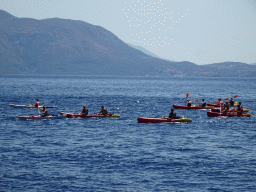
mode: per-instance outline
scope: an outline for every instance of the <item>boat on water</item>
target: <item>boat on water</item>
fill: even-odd
[[[164,123],[162,122],[168,123],[183,122],[187,123],[188,122],[192,122],[192,119],[187,118],[171,119],[167,118],[169,117],[155,118],[149,118],[143,117],[138,117],[137,119],[139,124],[140,123]]]
[[[215,117],[224,116],[231,117],[238,116],[237,113],[238,112],[224,113],[212,112],[208,111],[207,114],[207,116],[211,117]],[[249,117],[252,115],[248,113],[242,113],[239,117],[241,116],[245,117]]]
[[[194,110],[207,109],[211,109],[215,107],[213,106],[208,106],[204,107],[192,105],[191,107],[179,105],[175,105],[174,103],[173,108],[176,109],[185,109],[189,110],[194,109]]]
[[[220,112],[220,109],[216,108],[212,108],[211,111],[212,112]],[[226,112],[237,112],[237,109],[230,109]],[[249,109],[243,109],[243,112],[248,112],[251,110]],[[223,112],[223,109],[222,110]]]
[[[95,113],[94,113],[91,115],[75,114],[68,113],[62,112],[61,111],[61,115],[62,115],[68,118],[78,118],[76,117],[85,118],[118,118],[121,116],[118,114],[113,114],[109,113],[109,114],[105,116],[103,115],[99,115]]]
[[[17,108],[25,108],[38,109],[38,107],[34,107],[36,106],[32,104],[27,105],[23,105],[9,104],[10,107]],[[39,108],[43,108],[43,107],[48,108],[57,108],[57,106],[46,106],[40,105]]]
[[[62,115],[56,115],[42,116],[36,116],[30,115],[32,116],[15,116],[21,120],[44,120],[57,119],[61,119],[66,117]]]

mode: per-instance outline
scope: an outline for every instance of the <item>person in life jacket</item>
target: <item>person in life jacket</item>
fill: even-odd
[[[102,107],[101,105],[101,110],[98,114],[98,115],[103,114],[101,115],[107,116],[108,114],[107,108],[106,110],[103,105]]]
[[[206,104],[205,99],[202,99],[201,107],[205,108],[206,106]]]
[[[83,110],[79,113],[83,115],[88,115],[88,110],[84,104],[83,109]]]
[[[172,119],[180,119],[180,117],[175,114],[177,113],[174,113],[174,108],[172,108],[171,111],[170,115],[169,113],[169,118]]]
[[[187,99],[187,107],[191,107],[192,105],[191,100],[189,99]]]
[[[230,107],[231,106],[234,106],[234,101],[232,97],[229,102]]]
[[[36,99],[37,101],[35,105],[34,103],[35,107],[36,107],[40,106],[40,102],[38,98]]]
[[[229,110],[229,104],[227,100],[225,104],[224,103],[224,108],[223,113],[226,114],[227,114],[227,113]]]
[[[237,106],[237,115],[240,116],[242,115],[243,111],[243,105],[242,107],[241,102],[239,102],[239,104]]]

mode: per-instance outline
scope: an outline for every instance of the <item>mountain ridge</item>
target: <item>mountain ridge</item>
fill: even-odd
[[[227,76],[256,76],[255,65],[249,65],[244,63],[232,62],[228,72],[221,69],[217,64],[205,65],[200,66],[190,62],[185,61],[181,62],[172,62],[150,56],[128,45],[111,32],[99,26],[76,20],[53,18],[39,20],[27,18],[17,18],[6,12],[0,10],[0,74],[73,74],[96,75],[159,75],[182,76],[210,76],[214,75]],[[236,70],[236,64],[243,74]]]

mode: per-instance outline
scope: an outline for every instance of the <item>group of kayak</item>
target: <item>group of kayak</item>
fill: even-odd
[[[16,116],[21,120],[32,120],[51,119],[58,119],[66,117],[69,118],[81,117],[84,118],[101,117],[105,118],[110,117],[115,117],[117,118],[121,116],[118,114],[116,114],[108,113],[107,109],[104,108],[104,106],[101,106],[101,109],[99,113],[94,113],[91,115],[88,114],[88,110],[84,104],[82,111],[80,113],[76,114],[67,113],[63,112],[62,111],[60,115],[54,115],[49,113],[46,109],[47,108],[56,108],[56,106],[46,107],[48,106],[41,105],[39,100],[37,97],[36,101],[37,100],[35,104],[25,105],[20,105],[10,104],[8,105],[14,108],[31,108],[38,109],[38,115],[36,116],[32,115],[28,116]]]
[[[138,117],[137,119],[139,123],[152,123],[171,122],[169,123],[178,122],[192,122],[192,119],[179,117],[174,111],[174,109],[208,109],[212,110],[207,112],[207,116],[211,117],[228,116],[228,117],[235,116],[244,116],[249,117],[252,115],[247,113],[251,110],[247,109],[243,109],[241,102],[234,102],[233,98],[229,99],[227,97],[224,105],[223,102],[220,98],[217,103],[210,103],[206,104],[205,99],[202,99],[202,103],[199,103],[197,99],[198,105],[192,105],[191,99],[186,99],[186,105],[182,106],[183,105],[176,105],[174,104],[168,117],[154,118]],[[37,100],[35,104],[25,105],[20,105],[8,104],[12,107],[17,108],[38,108],[38,116],[17,116],[20,120],[51,119],[57,119],[66,117],[67,118],[74,118],[78,117],[85,118],[101,117],[104,118],[111,117],[117,118],[121,116],[118,114],[113,114],[108,112],[102,105],[99,113],[94,113],[91,115],[88,114],[88,110],[84,104],[81,112],[77,114],[63,112],[59,115],[55,115],[49,114],[46,108],[56,108],[56,106],[49,107],[41,105],[39,99],[35,99]],[[233,97],[236,98],[237,96]],[[188,93],[187,96],[188,98]]]
[[[229,98],[225,98],[226,102],[224,105],[222,99],[218,99],[218,102],[215,104],[210,103],[206,104],[205,99],[202,99],[202,103],[199,103],[197,99],[196,98],[196,102],[198,102],[198,105],[192,105],[192,103],[190,99],[186,99],[186,105],[176,105],[174,104],[170,114],[169,113],[169,117],[155,118],[146,118],[138,117],[138,122],[143,123],[151,123],[172,122],[192,122],[192,119],[186,118],[182,118],[178,116],[174,113],[174,109],[186,109],[191,110],[189,109],[199,110],[201,109],[212,110],[207,112],[207,116],[212,117],[226,116],[229,117],[236,116],[240,117],[241,116],[249,117],[252,115],[248,113],[247,112],[251,111],[248,109],[244,109],[240,101],[237,105],[237,101],[235,103],[232,97],[229,101]],[[238,97],[237,94],[234,98]],[[186,96],[187,98],[188,96],[188,92]]]

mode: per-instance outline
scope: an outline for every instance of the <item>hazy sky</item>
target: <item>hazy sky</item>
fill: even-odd
[[[0,0],[0,9],[4,10],[17,17],[26,17],[38,19],[52,18],[54,17],[77,20],[81,20],[92,24],[101,26],[112,32],[125,42],[144,47],[151,52],[163,58],[178,61],[190,61],[199,64],[205,64],[228,61],[251,63],[256,63],[256,0],[152,0],[59,0]]]

